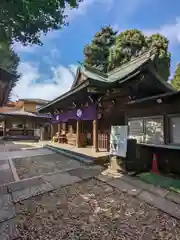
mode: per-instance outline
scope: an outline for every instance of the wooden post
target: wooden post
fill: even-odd
[[[98,152],[99,151],[98,146],[98,119],[94,119],[96,120],[93,120],[93,145],[95,152]]]
[[[79,148],[80,144],[80,122],[81,121],[77,120],[76,127],[76,147]]]
[[[51,141],[54,135],[54,124],[50,124],[51,128]]]
[[[40,129],[40,140],[43,141],[45,140],[44,131],[44,126],[41,126]]]
[[[23,123],[23,135],[26,135],[26,120],[24,120]]]
[[[60,133],[61,129],[61,124],[59,122],[58,127],[58,133]]]
[[[34,121],[32,124],[33,134],[34,137],[35,135],[36,123]]]
[[[7,136],[6,135],[6,120],[4,120],[3,133],[3,137]]]

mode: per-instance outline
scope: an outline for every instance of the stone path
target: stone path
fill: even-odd
[[[27,144],[15,144],[11,142],[7,142],[6,144],[3,142],[1,142],[0,145],[0,186],[11,182],[19,180],[19,177],[18,177],[12,160],[16,158],[21,158],[33,156],[38,156],[44,155],[53,154],[53,152],[47,149],[39,148],[41,149],[22,150],[25,148],[31,148],[31,146]]]
[[[113,179],[113,175],[108,173],[109,172],[105,172],[104,175],[101,174],[95,178],[107,183],[123,192],[127,193],[129,195],[133,196],[142,201],[146,202],[151,205],[152,205],[161,210],[178,219],[180,219],[180,194],[173,192],[171,192],[165,189],[148,184],[134,177],[135,178],[126,175],[118,174],[115,179],[114,177]]]
[[[11,169],[8,156],[8,151],[4,143],[2,143],[4,142],[0,143],[0,185],[9,183],[10,182],[14,181],[14,177],[12,172]]]
[[[106,182],[92,179],[99,171],[98,167],[92,167],[92,171],[88,166],[81,170],[88,172],[88,176],[80,176],[87,179],[83,181],[79,175],[79,171],[75,172],[58,173],[31,180],[23,180],[20,184],[14,183],[9,185],[0,198],[0,239],[6,240],[9,239],[49,239],[53,240],[64,239],[114,239],[139,240],[156,239],[160,240],[169,239],[180,239],[180,221],[176,220],[164,213],[144,202],[148,199],[143,196],[143,191],[137,194],[140,198],[128,196],[127,193],[131,195],[132,187],[124,182],[124,185],[113,187],[118,183],[118,179],[110,180],[110,185]]]
[[[25,180],[20,181],[11,183],[6,185],[0,186],[0,239],[13,239],[14,235],[15,227],[13,223],[13,219],[17,217],[17,212],[15,209],[16,204],[33,197],[41,195],[45,193],[50,192],[60,187],[64,187],[65,186],[74,184],[78,182],[82,181],[82,179],[87,179],[86,173],[84,176],[80,176],[78,168],[76,173],[76,171],[73,172],[71,171],[47,174],[43,176]],[[89,178],[94,177],[102,172],[102,168],[98,166],[91,167],[91,171],[87,166],[82,167],[82,171],[87,172]],[[10,233],[13,236],[6,235]],[[7,228],[4,226],[7,225]],[[8,221],[11,220],[11,222]]]
[[[38,172],[40,176],[31,170],[31,178],[15,181],[15,171],[12,159],[17,158],[24,160],[44,156],[44,162],[46,158],[53,159],[54,153],[47,149],[40,149],[22,150],[22,146],[15,146],[10,143],[7,146],[0,144],[0,149],[2,153],[0,160],[0,240],[13,239],[40,239],[36,235],[38,230],[34,233],[36,227],[32,220],[41,225],[42,223],[38,218],[44,218],[44,221],[51,221],[51,215],[57,214],[58,203],[63,208],[58,211],[63,212],[60,218],[56,215],[56,221],[62,219],[69,224],[70,219],[75,226],[76,232],[78,231],[76,224],[77,219],[72,220],[73,215],[79,219],[78,221],[83,222],[79,217],[79,212],[72,213],[66,218],[65,208],[75,207],[76,211],[81,211],[81,217],[83,220],[83,212],[90,222],[96,221],[94,226],[91,224],[85,227],[96,228],[88,235],[90,239],[102,239],[103,234],[96,224],[104,228],[108,222],[103,220],[106,214],[99,223],[102,216],[97,215],[104,211],[111,215],[116,223],[124,216],[122,228],[122,221],[119,227],[124,234],[123,238],[119,238],[116,231],[112,237],[106,231],[107,237],[103,239],[153,239],[151,235],[145,236],[146,231],[143,225],[139,226],[139,230],[132,230],[125,222],[124,210],[129,219],[128,222],[135,221],[134,227],[139,224],[137,220],[140,215],[146,216],[152,220],[157,215],[169,222],[174,221],[173,218],[180,220],[180,195],[145,183],[138,179],[120,174],[113,174],[109,171],[103,171],[102,167],[98,166],[88,166],[77,163],[70,159],[64,162],[63,158],[57,157],[60,161],[60,168],[56,171],[51,173],[42,171]],[[180,239],[180,232],[170,232],[167,238],[167,231],[161,235],[155,235],[156,223],[153,228],[147,231],[152,232],[157,239]],[[75,239],[79,236],[68,235],[67,231],[71,231],[68,224],[66,231],[63,226],[59,231],[66,232],[67,236],[63,238],[55,233],[47,238],[43,235],[42,239]],[[92,238],[93,234],[98,228],[101,233],[98,238]],[[34,208],[34,203],[38,198],[44,202],[39,204]],[[38,215],[34,218],[33,214],[35,209],[39,209]],[[26,238],[23,233],[32,234],[32,238]],[[20,206],[25,204],[28,209],[28,213]],[[87,216],[93,207],[96,206],[92,213],[92,216]],[[47,203],[48,199],[53,195],[52,203]],[[85,207],[90,200],[91,209]],[[49,211],[46,208],[47,204],[52,204]],[[102,202],[106,209],[102,210],[100,206]],[[111,226],[108,231],[114,231],[114,226]],[[27,223],[21,223],[22,219],[26,219]],[[85,186],[84,192],[81,191],[82,186]],[[160,227],[158,233],[164,231]],[[45,212],[42,213],[42,208],[46,209]],[[174,229],[173,222],[170,229]],[[118,216],[113,215],[119,211]],[[66,189],[64,194],[59,193],[65,191],[62,189]],[[144,225],[148,219],[144,219]],[[157,225],[162,223],[158,220]],[[112,225],[112,218],[109,224]],[[66,196],[66,201],[62,199]],[[57,202],[53,204],[55,198]],[[157,209],[163,211],[159,213]],[[53,227],[48,225],[49,229]],[[135,217],[129,218],[130,215]],[[51,223],[55,227],[55,223]],[[31,230],[27,229],[31,226]],[[86,239],[78,237],[78,239]],[[128,205],[131,201],[131,206]],[[165,216],[162,212],[166,213]],[[48,214],[48,220],[46,219]]]

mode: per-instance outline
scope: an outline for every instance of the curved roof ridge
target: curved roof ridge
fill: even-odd
[[[140,60],[144,60],[143,59],[148,61],[148,60],[152,58],[154,54],[153,52],[154,48],[151,49],[146,51],[140,55],[134,58],[128,62],[116,68],[111,71],[108,72],[108,76],[110,76],[121,70],[122,70],[127,67],[128,67],[133,64],[140,61]]]
[[[106,78],[107,76],[107,74],[99,70],[94,67],[89,66],[82,64],[84,65],[80,66],[82,69],[82,70],[86,69],[84,70],[90,71],[95,74],[101,75],[101,76]]]

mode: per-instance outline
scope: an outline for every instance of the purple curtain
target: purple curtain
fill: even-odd
[[[55,116],[52,116],[52,123],[67,122],[71,119],[76,120],[92,120],[96,119],[96,106],[89,106],[89,107],[77,109],[75,109],[71,111],[59,114]]]

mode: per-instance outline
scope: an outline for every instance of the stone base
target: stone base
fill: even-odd
[[[116,156],[111,156],[110,159],[109,169],[114,172],[117,172],[124,171],[124,170],[121,163],[122,161],[123,160]]]

